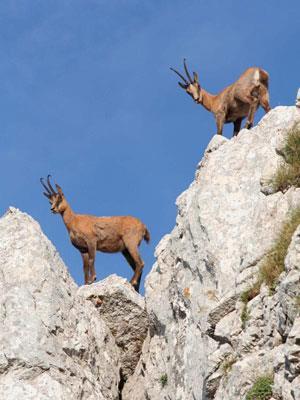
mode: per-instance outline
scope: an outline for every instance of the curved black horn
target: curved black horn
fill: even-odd
[[[189,85],[189,83],[183,75],[182,75],[177,71],[171,67],[169,68],[174,72],[188,85]]]
[[[187,76],[191,84],[193,83],[193,81],[188,71],[186,63],[186,59],[184,57],[184,68]]]
[[[182,88],[186,90],[187,89],[187,85],[184,84],[180,82],[178,82],[178,85]]]
[[[40,178],[40,181],[42,185],[46,191],[49,196],[51,196],[52,195],[49,189],[44,182],[43,178]]]
[[[53,193],[53,194],[57,194],[52,186],[50,182],[50,178],[51,176],[50,173],[47,177],[47,182],[50,189]]]

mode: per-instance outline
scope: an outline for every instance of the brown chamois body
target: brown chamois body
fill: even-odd
[[[44,194],[49,200],[51,205],[51,212],[60,214],[68,231],[71,242],[80,252],[83,260],[84,278],[85,284],[90,284],[96,280],[95,266],[94,266],[96,251],[111,253],[121,252],[134,271],[134,274],[130,282],[138,292],[144,263],[139,254],[138,247],[143,239],[149,242],[150,235],[145,225],[137,218],[130,216],[99,217],[88,215],[78,214],[73,211],[67,201],[59,185],[56,184],[57,192],[52,188],[49,174],[47,178],[48,188],[41,177],[41,182],[46,191]]]
[[[241,128],[242,119],[247,118],[245,128],[250,129],[253,125],[255,113],[260,105],[266,113],[270,110],[269,99],[268,84],[269,76],[267,72],[258,67],[249,67],[235,82],[228,86],[216,95],[211,94],[202,88],[199,83],[198,75],[194,71],[192,80],[188,70],[184,59],[184,68],[188,79],[174,69],[170,69],[180,76],[184,83],[178,82],[180,86],[192,97],[197,104],[201,104],[205,109],[213,113],[215,117],[217,128],[217,134],[222,135],[223,127],[225,123],[234,123],[234,129],[233,136],[237,135]]]

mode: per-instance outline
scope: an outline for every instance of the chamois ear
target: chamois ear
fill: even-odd
[[[195,83],[199,83],[199,81],[198,74],[195,72],[193,72],[194,81]]]
[[[64,196],[63,191],[62,193],[62,188],[57,184],[55,184],[56,187],[59,195],[62,197]]]

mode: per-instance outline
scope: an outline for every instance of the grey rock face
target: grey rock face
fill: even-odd
[[[87,286],[82,286],[78,291],[79,296],[91,301],[98,311],[99,315],[105,322],[110,329],[115,339],[120,352],[121,370],[121,375],[124,382],[133,373],[140,357],[143,343],[146,337],[149,326],[148,316],[146,312],[144,298],[136,292],[130,284],[125,280],[115,275],[111,276],[100,282]]]
[[[289,211],[300,204],[300,189],[291,188],[285,193],[271,193],[268,187],[268,178],[273,175],[282,159],[278,153],[289,129],[300,120],[300,110],[295,107],[277,107],[265,116],[255,129],[241,131],[238,136],[230,140],[217,137],[213,139],[197,169],[195,181],[177,200],[178,212],[175,229],[163,238],[156,250],[157,259],[146,281],[146,303],[153,325],[144,343],[141,357],[134,374],[129,378],[123,391],[123,400],[205,400],[209,399],[228,400],[242,400],[257,377],[266,374],[274,374],[274,398],[299,400],[299,352],[297,310],[295,300],[299,294],[299,235],[295,233],[286,261],[286,273],[282,274],[276,293],[270,297],[266,287],[248,304],[249,320],[242,327],[241,316],[243,305],[240,299],[241,293],[254,282],[261,261],[273,242]]]
[[[299,107],[300,107],[300,88],[299,88],[297,93],[296,102],[296,106]]]
[[[87,400],[117,400],[119,379],[119,352],[112,334],[98,314],[94,306],[77,296],[77,287],[69,275],[66,268],[52,244],[44,235],[39,226],[32,218],[12,207],[0,220],[0,394],[0,399],[13,400],[19,399],[26,400],[72,400],[76,399]]]
[[[10,209],[0,221],[0,399],[120,400],[120,388],[122,400],[242,400],[258,377],[269,374],[273,380],[273,400],[300,400],[300,227],[295,231],[285,259],[285,270],[280,276],[275,292],[270,294],[267,287],[262,286],[259,294],[247,304],[247,318],[241,321],[244,305],[240,299],[242,292],[254,282],[262,260],[271,246],[290,210],[300,205],[300,189],[291,188],[285,193],[273,193],[268,181],[282,161],[280,154],[287,132],[300,120],[300,110],[295,107],[278,107],[266,115],[257,127],[250,131],[242,130],[238,136],[230,140],[219,136],[212,138],[202,160],[198,165],[194,182],[177,200],[178,212],[175,229],[161,240],[156,250],[157,259],[146,281],[146,314],[144,300],[122,279],[113,275],[102,282],[78,289],[56,251],[34,220],[16,209]]]

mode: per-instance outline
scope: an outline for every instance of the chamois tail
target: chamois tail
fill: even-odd
[[[145,225],[145,232],[143,237],[146,242],[149,243],[150,241],[150,234],[147,228],[146,227]]]

